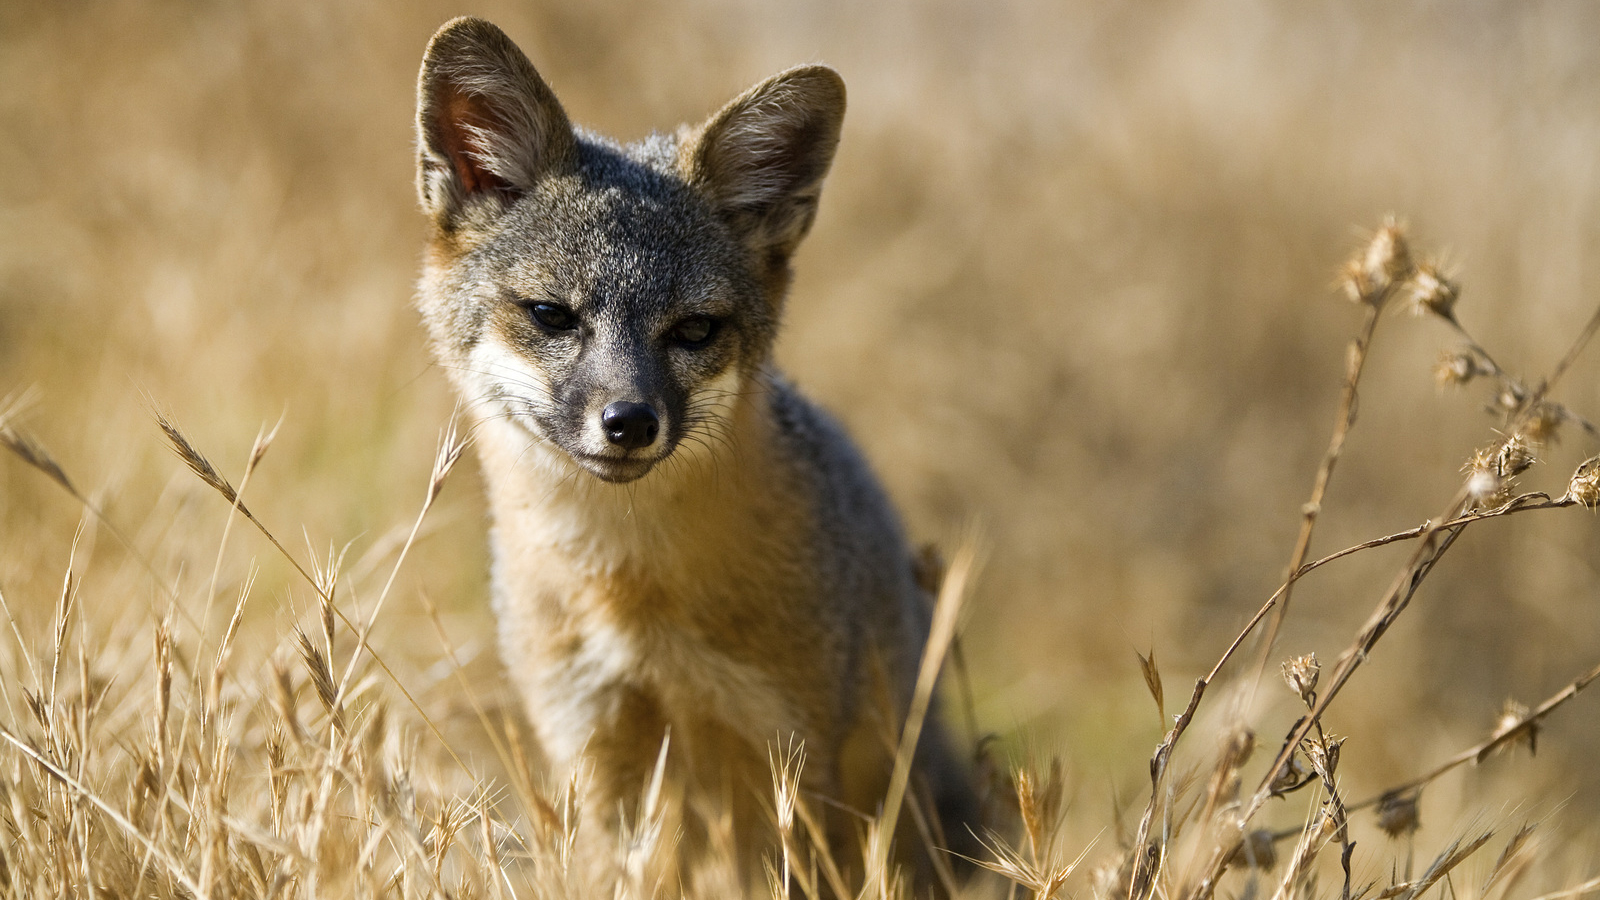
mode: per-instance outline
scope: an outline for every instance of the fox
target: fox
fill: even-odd
[[[417,297],[433,353],[470,417],[491,520],[491,598],[503,662],[552,773],[583,771],[585,809],[602,818],[612,847],[660,763],[694,809],[682,840],[705,845],[717,822],[731,822],[747,872],[759,879],[771,829],[774,747],[803,746],[802,789],[825,812],[822,839],[844,861],[861,842],[861,820],[881,806],[930,625],[931,599],[897,514],[865,459],[837,422],[803,397],[774,365],[773,350],[791,279],[791,257],[811,227],[840,136],[847,95],[840,75],[821,64],[786,69],[749,89],[700,123],[624,144],[576,126],[526,55],[500,28],[479,18],[457,18],[443,25],[427,46],[417,84],[417,185],[428,231]],[[943,721],[933,714],[921,734],[913,770],[937,832],[952,847],[970,850],[980,814],[970,766]]]

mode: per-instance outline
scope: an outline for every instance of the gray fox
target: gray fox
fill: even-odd
[[[836,423],[800,396],[773,367],[772,350],[790,278],[790,257],[809,228],[840,135],[845,87],[833,69],[812,65],[786,70],[753,87],[699,125],[624,145],[576,127],[519,47],[488,21],[460,17],[442,26],[425,51],[418,90],[419,193],[431,226],[418,300],[434,353],[471,411],[492,517],[493,595],[501,652],[543,750],[557,772],[587,766],[589,812],[606,820],[613,838],[652,775],[668,733],[668,769],[686,800],[685,840],[730,820],[745,864],[759,877],[772,790],[768,748],[798,739],[807,752],[802,785],[828,814],[825,839],[847,860],[859,840],[859,818],[880,805],[929,624],[929,602],[895,513],[863,459]],[[946,840],[969,849],[978,812],[966,761],[936,718],[920,739],[915,772]]]

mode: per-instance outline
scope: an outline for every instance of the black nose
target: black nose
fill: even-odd
[[[605,407],[601,415],[601,423],[607,438],[610,442],[629,450],[645,447],[654,442],[659,430],[659,420],[653,408],[647,404],[624,401],[616,401]]]

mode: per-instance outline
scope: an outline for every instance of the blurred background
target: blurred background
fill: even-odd
[[[382,576],[421,503],[437,438],[454,405],[442,374],[430,366],[411,301],[423,229],[413,187],[413,82],[425,41],[446,18],[467,12],[493,19],[523,46],[576,121],[626,140],[703,117],[754,81],[800,61],[835,65],[851,89],[844,138],[814,232],[801,251],[779,358],[795,382],[844,420],[881,472],[916,538],[950,545],[975,524],[990,550],[964,639],[979,723],[1012,752],[1059,753],[1072,777],[1074,832],[1088,842],[1148,790],[1147,757],[1166,728],[1142,681],[1136,653],[1156,653],[1171,714],[1280,580],[1335,413],[1346,347],[1361,315],[1333,287],[1340,264],[1391,211],[1407,221],[1418,254],[1442,254],[1465,286],[1459,317],[1506,367],[1535,380],[1557,361],[1600,298],[1600,7],[1584,2],[1066,2],[1059,0],[572,2],[73,2],[0,4],[0,397],[28,397],[19,417],[165,577],[204,587],[228,509],[165,449],[150,410],[163,409],[235,481],[260,426],[283,425],[245,500],[301,556],[349,547],[347,567]],[[1329,729],[1348,736],[1341,769],[1351,799],[1366,797],[1484,738],[1507,697],[1535,705],[1600,658],[1600,523],[1578,510],[1520,516],[1469,530],[1328,716]],[[1312,556],[1415,525],[1445,508],[1471,451],[1494,438],[1484,384],[1440,392],[1429,370],[1457,341],[1441,323],[1389,313],[1379,329],[1354,432],[1326,503]],[[433,599],[487,694],[499,691],[487,613],[483,505],[469,456],[434,509],[374,640],[432,698],[453,694],[418,598]],[[1530,761],[1526,748],[1440,782],[1425,798],[1421,840],[1436,848],[1467,824],[1561,814],[1571,836],[1600,812],[1600,699],[1583,694],[1549,722]],[[28,634],[46,622],[71,554],[80,507],[31,468],[0,458],[0,590]],[[1276,658],[1314,651],[1331,662],[1371,611],[1407,551],[1391,547],[1332,565],[1300,585]],[[161,591],[117,542],[90,528],[75,551],[87,619],[110,639],[143,632]],[[225,589],[261,566],[241,651],[270,655],[311,596],[264,542],[236,530],[221,563]],[[1298,703],[1273,677],[1252,710],[1264,750],[1276,750]],[[1557,492],[1595,444],[1572,430],[1524,484]],[[1563,383],[1557,399],[1600,417],[1600,352],[1591,352]],[[1358,819],[1357,841],[1382,844],[1369,815]],[[1306,814],[1298,799],[1272,813],[1293,825]]]

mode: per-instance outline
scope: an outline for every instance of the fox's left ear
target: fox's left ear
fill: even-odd
[[[690,183],[705,193],[771,276],[786,272],[786,262],[814,220],[821,187],[837,147],[846,103],[844,82],[833,69],[822,66],[802,66],[777,74],[738,97],[687,136],[681,144],[680,164]]]

